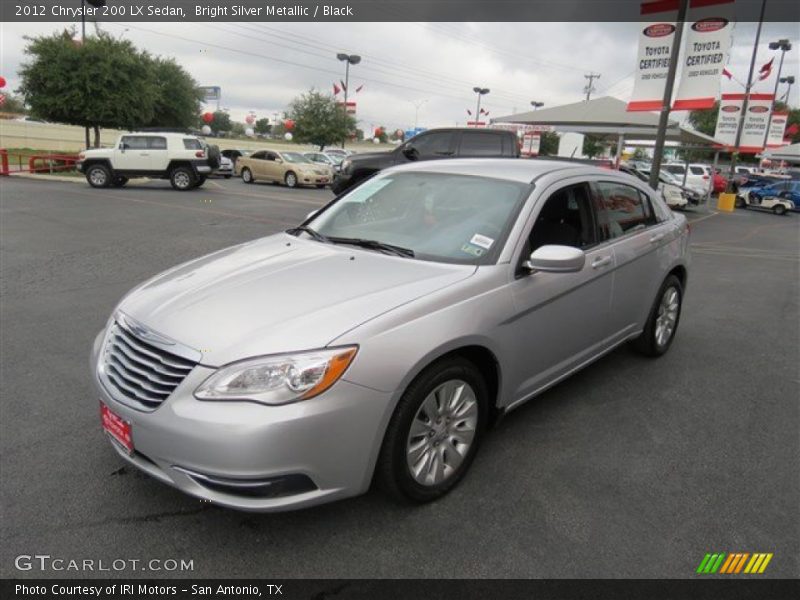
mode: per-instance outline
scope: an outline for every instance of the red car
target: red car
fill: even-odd
[[[720,193],[725,191],[727,187],[728,182],[727,178],[724,177],[718,172],[713,175],[713,189],[714,193]]]

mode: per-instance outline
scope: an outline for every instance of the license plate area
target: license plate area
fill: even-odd
[[[105,432],[111,436],[113,440],[120,444],[128,454],[133,454],[134,448],[132,438],[132,429],[131,424],[117,415],[101,402],[100,405],[100,413],[102,426]]]

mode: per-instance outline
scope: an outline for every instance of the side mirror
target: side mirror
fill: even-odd
[[[282,164],[283,162],[284,161],[280,158],[276,158],[275,157],[274,162],[278,164]]]
[[[402,149],[403,155],[409,160],[413,161],[418,160],[419,156],[419,151],[415,148],[411,146]]]
[[[583,250],[569,246],[555,245],[545,245],[534,251],[523,265],[528,271],[533,272],[537,271],[558,273],[575,272],[582,270],[585,264],[586,256]]]

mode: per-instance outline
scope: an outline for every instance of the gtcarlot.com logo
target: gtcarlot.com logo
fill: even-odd
[[[101,572],[116,571],[194,571],[193,559],[131,559],[119,558],[111,560],[105,559],[81,559],[54,557],[50,555],[37,554],[35,555],[20,555],[16,557],[14,563],[17,570],[24,571],[36,570],[41,571],[76,571],[80,572],[93,571]]]
[[[697,568],[696,573],[701,574],[762,574],[766,569],[773,556],[773,553],[757,553],[736,552],[732,553],[707,553]]]

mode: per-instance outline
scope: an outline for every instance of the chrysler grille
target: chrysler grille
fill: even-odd
[[[155,409],[167,398],[192,370],[196,363],[165,351],[138,338],[115,322],[111,328],[106,344],[104,358],[104,372],[107,382],[116,394],[135,407],[151,410]]]

